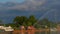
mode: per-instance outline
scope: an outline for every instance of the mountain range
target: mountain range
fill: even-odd
[[[20,3],[12,2],[0,3],[0,19],[1,21],[2,19],[3,23],[12,23],[13,19],[17,16],[25,16],[29,17],[30,15],[34,15],[36,18],[40,20],[44,18],[48,18],[50,21],[59,22],[60,20],[60,0],[25,0],[24,2]]]

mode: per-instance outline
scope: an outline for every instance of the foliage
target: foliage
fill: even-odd
[[[56,27],[57,24],[53,23],[55,22],[52,22],[45,18],[46,19],[43,19],[40,21],[40,25],[42,25],[44,26],[42,27],[47,26],[47,28],[54,27]]]
[[[33,26],[36,28],[46,28],[47,25],[47,28],[51,28],[49,27],[53,28],[57,26],[57,24],[56,24],[53,22],[52,22],[45,18],[39,21],[39,23],[37,23],[38,20],[33,16],[35,15],[31,15],[31,17],[30,15],[28,19],[26,16],[16,16],[13,21],[15,23],[12,23],[5,26],[9,26],[9,25],[15,29],[16,29],[23,25],[23,26],[28,27],[29,26]],[[34,25],[36,22],[37,24],[35,26]]]
[[[36,22],[37,21],[35,17],[32,15],[31,15],[27,21],[28,25],[27,23],[28,26],[33,26]]]
[[[28,18],[24,16],[16,16],[16,18],[14,18],[13,22],[17,24],[27,26],[31,26],[36,23],[37,19],[36,21],[36,18],[32,15]]]
[[[24,24],[27,20],[27,17],[23,16],[19,17],[18,15],[16,18],[15,17],[13,22],[15,22],[17,24],[23,25],[23,22]]]

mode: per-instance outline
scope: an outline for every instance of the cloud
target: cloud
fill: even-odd
[[[26,1],[20,4],[16,4],[16,5],[12,7],[8,7],[8,9],[14,9],[25,10],[38,10],[38,8],[41,8],[39,7],[46,3],[46,0],[24,0]]]
[[[13,2],[1,3],[0,4],[0,11],[3,10],[21,10],[32,11],[36,11],[39,10],[37,11],[41,10],[40,11],[43,10],[45,11],[46,10],[50,9],[55,6],[58,5],[56,6],[60,5],[60,4],[59,0],[26,0],[22,3],[17,3]],[[14,0],[12,0],[12,1],[13,1]]]
[[[13,9],[12,10],[16,9],[17,10],[23,10],[30,11],[34,11],[43,9],[46,10],[47,8],[46,7],[51,7],[53,5],[59,4],[60,3],[59,0],[26,0],[22,3],[9,2],[2,5],[1,4],[2,8],[1,6],[0,10],[4,9],[7,10]],[[11,0],[13,1],[15,0]],[[46,6],[45,5],[46,3]]]
[[[47,11],[52,11],[50,12],[54,11],[53,8],[54,10],[55,8],[55,13],[57,10],[58,12],[59,10],[58,14],[60,11],[60,1],[58,0],[26,0],[22,3],[17,3],[13,2],[1,3],[0,4],[0,15],[1,19],[4,19],[2,20],[6,19],[7,22],[8,18],[13,17],[14,18],[16,16],[22,16],[23,15],[28,16],[32,14],[36,15],[36,17],[38,17]],[[25,10],[29,12],[23,12],[23,10],[25,11]],[[48,14],[50,17],[49,18],[52,16]],[[54,15],[53,12],[52,15]],[[15,11],[18,10],[20,11]],[[7,12],[7,10],[8,10],[8,11]],[[11,10],[12,10],[12,11],[11,12]],[[13,12],[13,10],[14,10],[14,11]],[[35,11],[37,12],[34,12]],[[52,13],[50,13],[50,14],[51,14]],[[53,16],[53,18],[54,18],[54,17]],[[9,21],[10,21],[10,20],[9,19]],[[60,17],[60,16],[59,16],[59,17]]]

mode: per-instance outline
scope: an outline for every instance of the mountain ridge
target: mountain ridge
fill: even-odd
[[[45,18],[45,17],[48,18],[49,20],[51,20],[51,21],[60,21],[60,15],[59,14],[60,14],[60,0],[28,0],[28,1],[26,0],[25,2],[22,3],[14,3],[14,2],[0,3],[0,19],[3,20],[3,22],[8,23],[8,22],[12,22],[12,20],[14,19],[14,17],[16,17],[16,16],[30,16],[30,15],[35,15],[36,18],[40,18],[40,17]],[[57,18],[55,19],[55,18]],[[46,14],[46,15],[45,15]],[[45,16],[44,15],[45,15]],[[43,17],[42,16],[43,16]],[[7,21],[8,20],[8,21]]]

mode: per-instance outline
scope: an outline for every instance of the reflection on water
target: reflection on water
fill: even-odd
[[[60,33],[56,32],[37,32],[34,34],[60,34]]]
[[[54,31],[55,32],[52,31],[48,32],[42,31],[44,32],[27,32],[23,34],[60,34],[60,32]]]
[[[8,32],[4,32],[0,31],[0,34],[60,34],[60,31],[56,32],[58,31],[51,31],[49,32],[45,31],[41,32],[29,31],[25,32],[21,31],[16,33],[15,31],[14,33]]]
[[[0,29],[0,34],[12,34],[12,31],[7,31]]]

